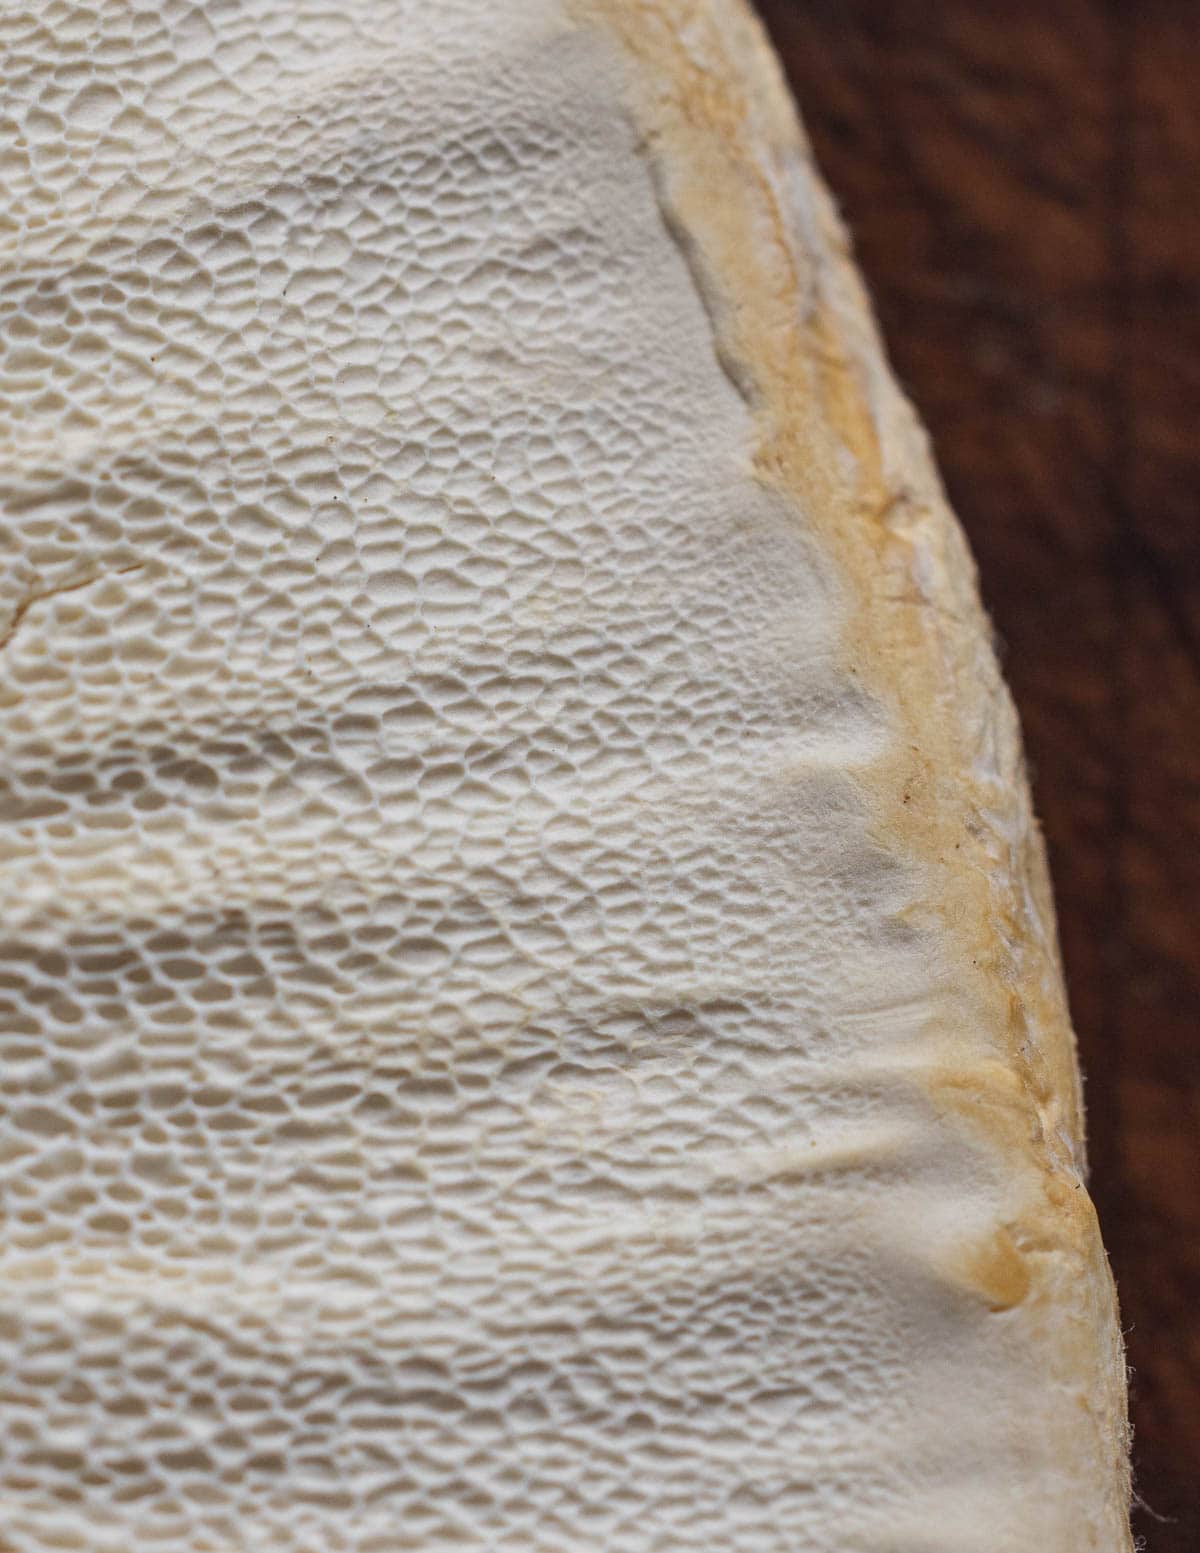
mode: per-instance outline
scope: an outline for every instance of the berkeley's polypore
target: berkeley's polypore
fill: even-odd
[[[1114,1553],[1126,1547],[1122,1360],[1109,1276],[1082,1181],[1080,1098],[1042,860],[1010,705],[997,675],[965,548],[882,356],[839,230],[756,26],[733,0],[260,0],[92,5],[20,0],[6,8],[0,473],[3,489],[0,878],[4,1220],[0,1275],[0,1545],[17,1553],[435,1553]]]

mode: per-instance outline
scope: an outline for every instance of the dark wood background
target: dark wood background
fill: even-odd
[[[1138,1533],[1151,1553],[1200,1553],[1200,929],[1200,454],[1200,4],[1159,0],[759,0],[825,172],[851,228],[897,372],[930,428],[949,494],[971,538],[1020,711],[1054,873],[1065,962],[1087,1084],[1092,1183],[1121,1297],[1133,1386]]]

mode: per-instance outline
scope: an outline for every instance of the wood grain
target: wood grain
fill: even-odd
[[[759,0],[800,102],[819,160],[848,220],[898,374],[928,424],[952,501],[970,535],[1024,725],[1056,886],[1064,955],[1087,1084],[1093,1187],[1119,1287],[1133,1379],[1138,1532],[1152,1553],[1193,1553],[1200,1545],[1200,943],[1195,910],[1200,885],[1200,9],[1181,0],[1060,0],[1054,5],[983,0]]]

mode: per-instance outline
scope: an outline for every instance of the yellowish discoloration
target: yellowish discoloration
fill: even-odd
[[[685,243],[716,328],[718,351],[754,407],[759,436],[755,465],[762,480],[791,499],[827,547],[848,593],[845,668],[890,709],[900,733],[883,756],[859,774],[879,846],[914,863],[923,884],[909,918],[939,928],[959,1013],[928,1091],[939,1112],[977,1137],[1024,1186],[1020,1221],[960,1258],[956,1275],[998,1311],[1019,1307],[1058,1368],[1046,1381],[1079,1393],[1092,1421],[1089,1438],[1064,1442],[1064,1463],[1093,1479],[1100,1508],[1080,1547],[1128,1545],[1124,1367],[1112,1283],[1083,1178],[1083,1118],[1073,1039],[1063,989],[1042,843],[1031,811],[1015,716],[996,665],[968,551],[948,509],[916,420],[890,378],[840,224],[814,171],[783,82],[756,22],[731,0],[580,0],[579,15],[614,32],[632,60],[631,103],[670,222]]]
[[[995,1312],[1007,1311],[1021,1304],[1030,1292],[1032,1281],[1030,1267],[1006,1230],[999,1230],[991,1240],[970,1249],[962,1255],[953,1271],[968,1290],[977,1295]]]

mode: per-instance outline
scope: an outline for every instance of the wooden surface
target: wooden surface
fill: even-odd
[[[1138,1533],[1151,1553],[1200,1551],[1200,714],[1200,4],[1156,0],[1009,1],[761,0],[760,8],[787,67],[820,162],[852,230],[897,372],[930,428],[944,479],[978,557],[983,594],[1007,649],[1005,667],[1021,711],[1056,886],[1062,941],[1087,1087],[1093,1189],[1119,1287],[1133,1380]]]

